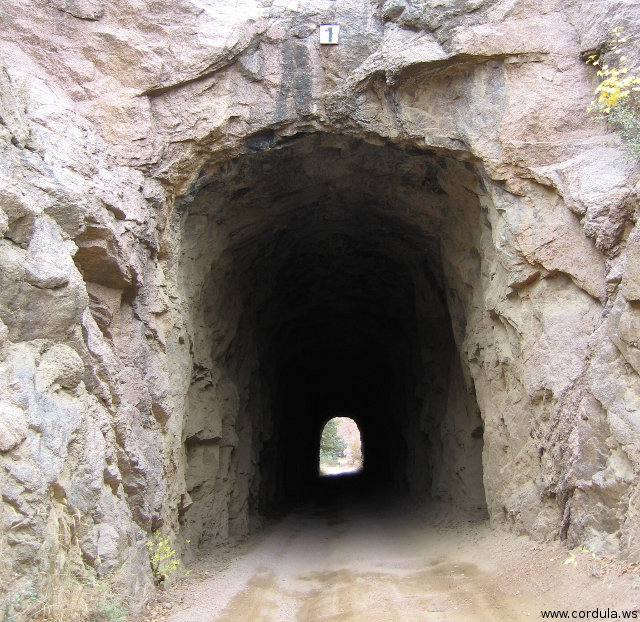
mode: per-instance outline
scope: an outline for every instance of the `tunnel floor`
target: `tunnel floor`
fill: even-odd
[[[526,537],[493,531],[486,520],[444,504],[415,507],[396,495],[368,492],[355,477],[335,479],[333,488],[323,481],[326,495],[301,502],[297,509],[271,522],[238,546],[202,549],[198,558],[189,566],[190,575],[169,589],[149,612],[144,621],[194,622],[319,621],[339,620],[348,622],[375,621],[512,621],[541,619],[541,610],[580,611],[597,608],[633,611],[638,601],[630,577],[613,572],[595,578],[586,556],[578,557],[578,565],[566,564],[567,550],[559,543],[539,544]]]

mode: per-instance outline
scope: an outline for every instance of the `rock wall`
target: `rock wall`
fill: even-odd
[[[517,0],[262,1],[214,2],[35,0],[18,5],[3,1],[0,16],[0,477],[3,552],[21,577],[31,577],[39,565],[52,506],[62,505],[77,535],[84,561],[103,575],[131,561],[142,587],[149,583],[144,550],[150,532],[159,528],[193,542],[237,536],[290,489],[281,452],[297,425],[286,389],[286,370],[303,362],[338,387],[341,365],[328,372],[328,344],[351,343],[345,352],[367,370],[367,380],[351,380],[360,399],[387,378],[392,388],[385,412],[394,444],[393,480],[419,497],[433,495],[467,506],[486,505],[492,521],[541,538],[561,537],[640,560],[638,544],[640,255],[638,164],[604,126],[585,114],[598,79],[583,60],[589,52],[606,53],[610,28],[625,25],[631,59],[639,49],[638,2],[606,0],[596,3],[544,0],[535,7]],[[320,47],[317,28],[322,23],[341,24],[340,45]],[[384,441],[379,419],[360,425],[374,447]],[[320,418],[346,388],[307,405]],[[298,387],[317,387],[300,374]],[[367,367],[362,353],[381,365]],[[308,354],[325,352],[314,364]]]

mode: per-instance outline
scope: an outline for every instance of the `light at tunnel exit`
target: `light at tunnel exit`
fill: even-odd
[[[363,467],[363,456],[360,431],[355,421],[349,417],[339,416],[332,418],[324,425],[320,439],[319,456],[319,475],[324,477],[353,474],[361,471]]]

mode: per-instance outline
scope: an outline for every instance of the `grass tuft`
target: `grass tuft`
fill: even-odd
[[[48,512],[45,541],[41,551],[42,570],[30,583],[27,588],[19,591],[6,600],[0,609],[0,622],[125,622],[128,614],[127,607],[117,596],[107,580],[98,580],[94,571],[83,563],[78,536],[83,522],[83,517],[79,511],[71,511],[65,503],[54,500]],[[10,585],[12,578],[9,573],[9,553],[6,530],[0,526],[0,585]]]

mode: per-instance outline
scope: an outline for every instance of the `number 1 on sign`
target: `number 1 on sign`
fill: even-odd
[[[320,26],[320,43],[324,45],[337,45],[338,43],[339,31],[340,27],[336,24],[328,24]]]

